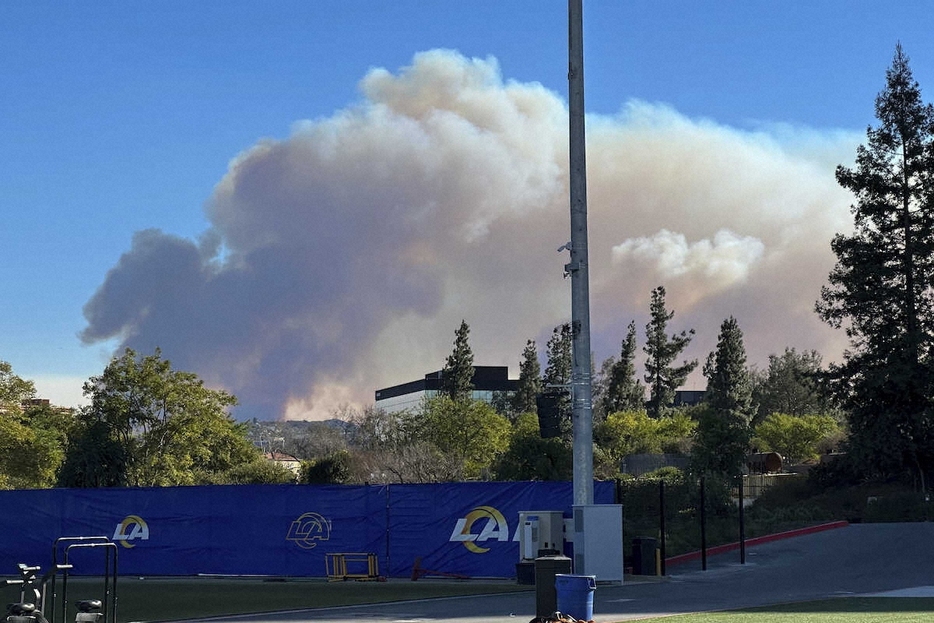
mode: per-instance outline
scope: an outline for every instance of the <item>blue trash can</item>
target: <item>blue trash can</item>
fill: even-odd
[[[557,596],[557,611],[583,621],[589,621],[593,619],[593,596],[596,585],[596,576],[588,575],[556,574],[555,579],[555,585]]]

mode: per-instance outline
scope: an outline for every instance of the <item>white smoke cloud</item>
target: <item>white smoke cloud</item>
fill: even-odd
[[[468,322],[477,364],[516,366],[526,339],[536,338],[542,347],[552,328],[569,317],[569,284],[561,278],[567,257],[554,250],[568,238],[567,161],[567,110],[562,98],[539,85],[504,81],[495,59],[469,59],[449,50],[416,54],[412,64],[396,73],[374,68],[360,81],[363,101],[324,119],[299,122],[285,141],[263,140],[234,159],[206,206],[211,226],[197,242],[152,230],[140,232],[85,308],[87,343],[119,337],[124,345],[148,352],[158,345],[173,363],[237,394],[243,417],[324,417],[341,402],[370,403],[376,388],[411,380],[442,366],[461,318]],[[840,163],[852,157],[858,135],[804,130],[745,132],[685,117],[663,106],[631,101],[617,116],[588,116],[588,178],[593,345],[598,359],[615,352],[630,320],[646,321],[650,289],[663,283],[677,316],[671,329],[697,328],[693,358],[712,349],[721,320],[731,314],[740,319],[752,361],[792,345],[837,354],[843,339],[821,324],[811,308],[834,261],[828,246],[833,233],[848,228],[848,197],[833,181],[832,153]]]
[[[705,239],[689,244],[684,235],[663,229],[653,236],[630,239],[612,248],[612,261],[615,266],[637,263],[653,265],[656,273],[667,280],[684,276],[702,279],[707,282],[706,292],[713,294],[732,285],[745,281],[752,267],[763,256],[764,244],[754,237],[741,237],[727,230],[717,231],[713,240]]]

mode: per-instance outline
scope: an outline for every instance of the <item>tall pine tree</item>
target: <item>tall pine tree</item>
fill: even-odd
[[[751,434],[750,423],[755,412],[752,399],[752,384],[746,366],[746,357],[742,333],[735,318],[731,317],[722,323],[716,351],[710,353],[703,370],[708,382],[705,399],[706,407],[701,416],[696,432],[694,448],[692,452],[692,467],[699,472],[714,472],[733,477],[741,473],[747,452]]]
[[[602,410],[605,415],[622,411],[641,410],[645,408],[645,388],[636,377],[635,361],[636,353],[636,327],[634,321],[629,324],[626,338],[622,342],[619,359],[614,361],[608,370],[605,393],[602,397]]]
[[[835,328],[844,328],[851,343],[842,364],[830,367],[835,391],[850,414],[849,451],[855,462],[881,476],[910,472],[919,477],[922,487],[934,468],[934,421],[932,417],[932,359],[934,312],[931,287],[934,282],[934,107],[922,103],[920,87],[912,76],[907,57],[899,44],[886,75],[886,87],[876,98],[875,110],[879,125],[867,129],[867,144],[858,147],[855,168],[837,167],[837,183],[854,194],[854,230],[851,235],[837,234],[830,245],[838,260],[816,306],[821,318]]]
[[[572,372],[572,337],[570,323],[565,323],[554,328],[553,333],[547,344],[547,361],[542,380],[544,394],[554,396],[556,404],[558,427],[562,435],[567,436],[571,432],[572,408],[570,394],[570,387]]]
[[[513,410],[515,414],[530,413],[536,413],[536,398],[541,391],[541,371],[536,344],[534,340],[528,340],[526,346],[523,351],[519,369],[519,375],[516,392],[513,398]]]
[[[683,362],[681,366],[671,366],[675,360],[690,342],[694,334],[693,329],[668,336],[667,325],[674,315],[674,311],[668,312],[665,305],[666,292],[664,286],[659,286],[652,291],[650,310],[650,321],[646,327],[646,343],[643,348],[647,356],[645,364],[646,373],[644,379],[650,389],[650,398],[646,406],[650,416],[657,418],[673,403],[676,389],[684,383],[689,375],[697,367],[697,360]]]
[[[471,398],[473,390],[474,357],[468,341],[470,328],[464,319],[456,332],[453,351],[448,357],[442,372],[442,385],[444,393],[456,401],[462,401]]]

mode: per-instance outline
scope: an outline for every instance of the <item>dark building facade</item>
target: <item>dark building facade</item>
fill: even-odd
[[[375,391],[375,406],[389,412],[393,412],[418,406],[423,399],[438,395],[442,387],[442,371],[438,370],[425,375],[422,379],[416,380]],[[511,393],[516,391],[518,381],[508,379],[508,366],[474,366],[473,382],[474,388],[472,398],[492,402],[494,393],[499,392]]]

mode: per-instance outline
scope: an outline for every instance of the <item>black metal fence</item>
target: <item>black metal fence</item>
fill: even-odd
[[[634,566],[633,553],[638,558],[644,557],[644,538],[655,539],[660,551],[660,572],[665,573],[665,558],[701,551],[708,547],[741,541],[740,507],[733,495],[733,488],[737,483],[717,477],[696,478],[673,472],[663,476],[617,481],[617,500],[623,505],[624,519],[624,553],[627,566]],[[703,556],[699,565],[705,563]]]

